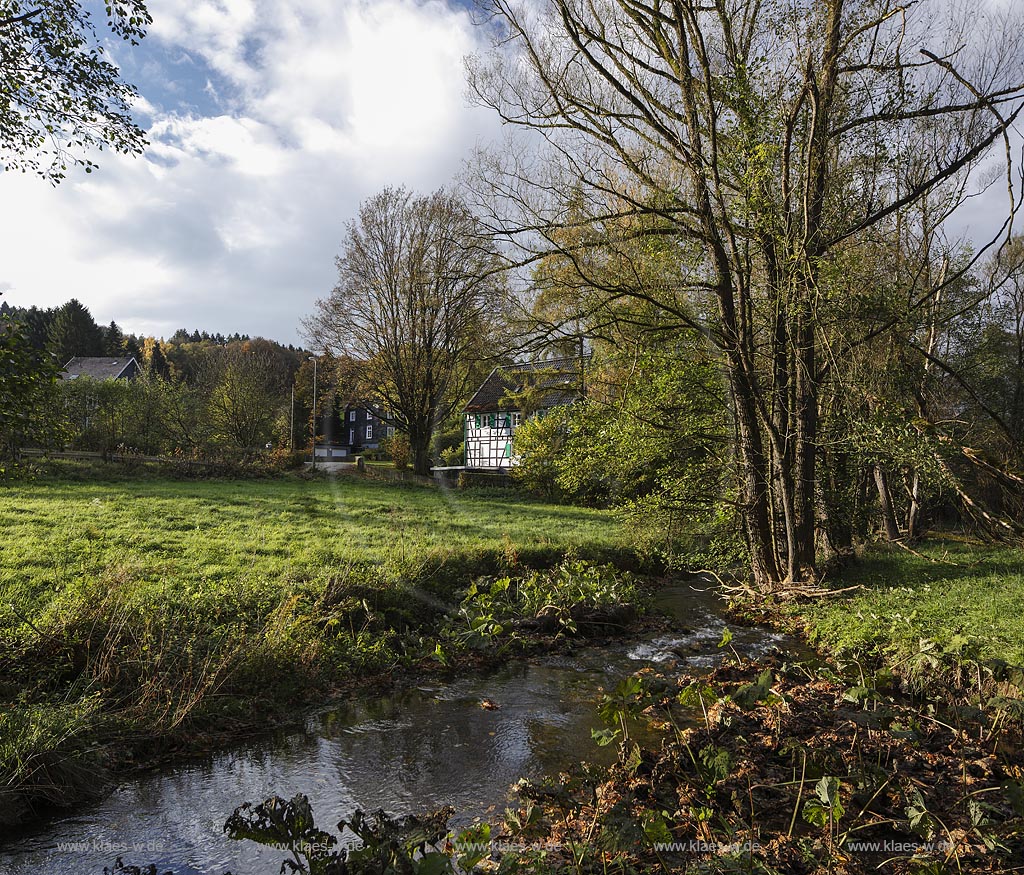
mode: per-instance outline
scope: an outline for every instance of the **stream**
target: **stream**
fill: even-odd
[[[309,797],[319,825],[329,831],[356,808],[385,810],[390,814],[421,813],[449,804],[456,808],[452,826],[464,826],[479,817],[499,819],[516,780],[555,774],[583,759],[608,762],[616,755],[612,747],[598,748],[591,738],[591,729],[600,726],[596,706],[603,692],[640,667],[673,661],[694,666],[710,666],[724,656],[718,646],[726,623],[713,595],[679,585],[660,592],[655,607],[669,614],[677,632],[642,641],[580,648],[571,653],[510,662],[499,671],[355,699],[309,715],[302,726],[273,732],[228,750],[126,779],[105,799],[39,825],[0,848],[0,875],[99,875],[119,856],[136,865],[155,863],[160,872],[249,875],[278,871],[283,854],[252,843],[229,840],[221,830],[226,819],[244,801],[258,802],[273,794],[288,798],[301,791]],[[801,642],[764,628],[734,627],[733,646],[744,656],[756,656],[773,648],[805,653]],[[484,697],[498,705],[493,711],[480,706]]]

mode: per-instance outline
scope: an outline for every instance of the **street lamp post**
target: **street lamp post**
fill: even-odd
[[[316,470],[316,425],[317,411],[316,407],[317,401],[317,367],[318,361],[315,356],[311,356],[307,359],[313,362],[314,366],[313,385],[312,420],[312,469]]]

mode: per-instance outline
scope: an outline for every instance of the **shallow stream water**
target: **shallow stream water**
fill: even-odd
[[[279,870],[282,853],[226,838],[221,827],[237,805],[277,795],[288,799],[300,791],[309,797],[319,826],[328,830],[356,809],[384,809],[390,814],[421,813],[449,804],[456,808],[453,825],[466,825],[476,817],[499,816],[517,779],[555,774],[583,759],[600,760],[615,756],[612,749],[595,746],[590,730],[600,725],[595,708],[603,692],[640,667],[672,661],[706,667],[724,656],[718,645],[726,624],[716,600],[708,594],[680,585],[661,592],[656,605],[671,616],[673,633],[642,641],[587,648],[526,662],[511,662],[497,672],[355,700],[310,715],[301,727],[278,731],[232,749],[126,780],[104,800],[42,824],[0,848],[0,875],[100,875],[118,856],[135,865],[154,863],[179,875],[219,874],[229,870],[235,875],[261,875]],[[776,647],[788,651],[802,650],[797,642],[764,628],[734,628],[733,648],[750,657]],[[480,706],[486,697],[498,706],[492,711]]]

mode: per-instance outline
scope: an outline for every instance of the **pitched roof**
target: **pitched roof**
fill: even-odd
[[[505,401],[507,396],[521,392],[529,385],[542,391],[542,404],[547,407],[569,404],[581,397],[580,374],[581,362],[578,356],[527,363],[518,363],[507,367],[494,369],[463,409],[467,411],[487,411],[503,409],[514,409],[515,405]]]
[[[66,380],[71,380],[81,376],[85,376],[97,380],[116,379],[124,375],[133,363],[138,370],[134,357],[76,357],[70,360],[64,367],[61,377]]]

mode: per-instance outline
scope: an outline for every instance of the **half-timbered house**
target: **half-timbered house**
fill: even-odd
[[[553,407],[570,404],[582,397],[585,389],[584,374],[586,358],[573,357],[513,365],[494,369],[464,408],[464,428],[465,468],[472,470],[502,472],[517,464],[513,449],[513,435],[527,416],[542,415]]]

